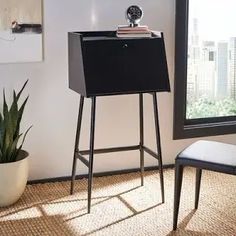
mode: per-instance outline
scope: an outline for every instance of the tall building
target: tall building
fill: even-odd
[[[231,37],[229,41],[229,87],[230,97],[235,100],[236,100],[236,37]]]
[[[216,59],[216,53],[215,42],[211,41],[204,41],[202,42],[201,53],[201,59],[199,63],[198,79],[197,84],[197,88],[198,94],[197,92],[197,97],[200,98],[214,99],[215,95],[215,89]]]
[[[197,89],[198,71],[198,67],[200,58],[200,45],[199,40],[198,25],[198,21],[195,17],[189,26],[189,31],[188,50],[188,54],[187,73],[187,101],[190,102],[195,100],[196,99]]]
[[[217,47],[217,55],[216,66],[217,72],[216,91],[216,99],[221,99],[227,97],[228,85],[228,43],[224,41],[220,41],[222,42],[218,42]]]

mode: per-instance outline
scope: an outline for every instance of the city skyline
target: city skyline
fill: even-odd
[[[189,107],[194,108],[194,102],[197,106],[201,105],[201,100],[212,106],[214,103],[228,99],[236,100],[236,39],[235,35],[226,35],[222,40],[217,39],[211,40],[205,38],[200,34],[201,30],[199,26],[199,18],[192,18],[189,22],[188,56],[187,79],[187,112]],[[201,114],[197,114],[195,118],[199,118]],[[221,112],[219,110],[219,116],[221,116]]]

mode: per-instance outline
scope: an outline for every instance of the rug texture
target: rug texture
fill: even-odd
[[[87,179],[77,180],[76,182],[74,195],[69,195],[70,186],[70,182],[64,182],[30,185],[26,189],[21,199],[13,206],[6,208],[0,208],[0,235],[3,236],[35,236],[69,236],[73,235],[84,236],[92,235],[109,236],[132,236],[151,235],[155,236],[176,235],[202,235],[206,236],[210,235],[231,236],[236,236],[236,177],[207,171],[203,171],[202,184],[199,206],[197,211],[193,211],[194,201],[194,195],[195,171],[191,168],[186,168],[184,172],[178,229],[176,232],[172,232],[173,207],[174,173],[174,169],[168,169],[164,171],[165,188],[165,194],[166,200],[165,204],[161,204],[161,199],[159,175],[158,171],[150,171],[145,173],[145,182],[143,187],[140,186],[140,174],[136,173],[104,177],[94,178],[93,187],[91,214],[87,214]]]

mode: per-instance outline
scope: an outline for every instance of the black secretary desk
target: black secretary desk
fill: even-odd
[[[118,38],[115,31],[99,31],[97,32],[69,32],[68,36],[69,60],[69,88],[73,90],[81,95],[78,118],[73,161],[71,187],[71,194],[73,194],[77,160],[78,159],[89,168],[88,191],[88,212],[90,212],[91,204],[91,199],[93,171],[93,158],[95,154],[123,151],[140,150],[141,185],[143,185],[144,159],[144,151],[158,160],[159,164],[160,182],[162,197],[162,202],[164,202],[164,185],[159,124],[156,92],[170,91],[168,72],[164,42],[163,33],[152,33],[152,37],[148,38]],[[140,143],[132,146],[118,147],[113,147],[101,149],[94,149],[94,141],[96,101],[97,96],[120,95],[124,94],[139,94]],[[157,153],[144,145],[143,104],[143,93],[150,93],[153,97],[153,101],[155,124],[157,148]],[[92,100],[91,110],[90,143],[89,150],[79,150],[79,144],[80,134],[84,100],[85,97]],[[86,154],[90,157],[85,158]]]

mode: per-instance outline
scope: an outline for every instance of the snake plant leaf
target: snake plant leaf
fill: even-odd
[[[5,146],[6,144],[8,148],[8,146],[10,141],[12,131],[11,120],[10,114],[8,110],[8,106],[6,102],[5,91],[4,89],[3,92],[3,101],[4,99],[3,106],[3,114],[5,130]]]
[[[26,136],[27,135],[29,131],[33,126],[31,125],[27,130],[24,135],[23,138],[21,145],[21,148],[23,146]]]
[[[3,155],[2,152],[3,139],[4,135],[4,131],[3,118],[1,112],[0,114],[0,161],[1,161],[3,157],[1,156]]]
[[[12,115],[11,115],[10,111],[7,111],[4,115],[4,121],[6,129],[5,131],[7,135],[8,134],[10,141],[13,141],[14,128],[12,119]]]
[[[14,135],[14,138],[18,136],[19,135],[20,125],[21,121],[25,106],[28,100],[29,96],[28,95],[26,99],[25,99],[18,112],[17,122],[16,127],[16,131]]]
[[[18,112],[18,117],[17,124],[19,125],[21,121],[25,106],[28,100],[29,96],[28,95],[26,99],[25,99]]]
[[[2,148],[2,146],[4,134],[4,129],[5,131],[4,127],[2,114],[0,112],[0,151]]]
[[[0,164],[3,158],[1,148],[0,151]]]
[[[18,107],[16,95],[15,90],[13,93],[13,101],[9,112],[10,112],[11,119],[13,130],[14,128],[14,133],[15,135],[15,131],[17,127],[18,113]]]
[[[4,99],[3,106],[3,116],[6,117],[4,116],[8,114],[8,106],[6,102],[5,91],[4,89],[3,92],[3,101]]]
[[[23,145],[27,134],[32,127],[33,126],[30,126],[25,133],[23,137],[22,142],[20,146],[17,150],[16,156],[18,156],[19,153],[22,148]]]
[[[26,86],[28,82],[28,78],[19,92],[18,91],[17,97],[16,95],[17,101],[18,101],[21,95],[21,94]]]
[[[16,161],[20,150],[21,150],[27,134],[31,128],[31,127],[26,131],[24,135],[23,134],[19,134],[20,130],[20,125],[25,106],[28,100],[28,96],[19,108],[18,103],[18,101],[24,89],[28,82],[28,79],[24,84],[20,91],[17,94],[14,89],[13,92],[13,101],[9,109],[6,101],[5,90],[3,90],[3,110],[2,114],[0,111],[0,163],[3,163],[12,162]],[[20,139],[23,135],[23,138],[19,148],[17,147]]]
[[[19,134],[17,138],[16,136],[16,138],[12,144],[12,149],[10,157],[10,161],[13,162],[11,161],[15,161],[15,157],[18,157],[16,156],[17,152],[17,145],[19,140],[22,135],[21,133],[20,136]]]
[[[5,126],[5,137],[3,145],[4,149],[5,157],[9,162],[9,160],[11,153],[12,149],[11,149],[13,141],[13,130],[11,117],[10,113],[6,113],[5,120],[4,118]]]
[[[2,150],[5,161],[6,160],[8,159],[7,153],[8,155],[8,149],[10,142],[9,132],[5,132],[4,138],[3,141],[3,146]],[[6,129],[7,131],[7,128]]]

